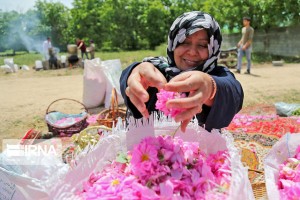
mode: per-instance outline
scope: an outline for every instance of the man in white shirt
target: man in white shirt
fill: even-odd
[[[53,47],[52,46],[50,37],[47,37],[47,41],[46,39],[43,43],[43,52],[44,58],[46,61],[49,60],[50,56],[49,55],[49,49]]]

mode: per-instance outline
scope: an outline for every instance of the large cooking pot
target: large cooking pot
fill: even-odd
[[[67,47],[68,53],[71,55],[77,55],[77,45],[73,44],[69,44]]]

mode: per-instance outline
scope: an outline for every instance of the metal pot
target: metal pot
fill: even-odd
[[[77,55],[77,45],[73,44],[69,44],[67,47],[68,53],[71,55]]]

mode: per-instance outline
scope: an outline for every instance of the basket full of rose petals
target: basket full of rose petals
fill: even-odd
[[[274,145],[265,159],[264,165],[265,169],[265,175],[267,191],[269,199],[277,199],[286,200],[295,199],[299,199],[300,195],[300,134],[291,134],[287,133]]]
[[[50,197],[54,199],[61,199],[65,198],[74,199],[250,199],[254,199],[247,169],[242,165],[239,152],[234,145],[232,136],[228,131],[221,134],[217,129],[210,132],[198,126],[198,122],[191,122],[184,133],[178,128],[178,123],[162,116],[150,115],[149,119],[136,120],[132,118],[128,120],[129,125],[123,130],[113,129],[111,134],[102,138],[87,155],[79,160],[77,166],[68,172],[65,179],[60,181],[50,192]],[[174,138],[174,130],[178,130]]]
[[[85,199],[227,199],[229,191],[231,176],[231,168],[229,155],[227,150],[216,152],[218,153],[208,155],[200,149],[197,142],[185,142],[181,139],[176,137],[174,139],[170,136],[160,136],[156,137],[148,137],[144,139],[130,151],[126,154],[121,154],[110,164],[106,166],[102,172],[94,173],[89,177],[88,181],[83,183],[84,189],[78,194]]]

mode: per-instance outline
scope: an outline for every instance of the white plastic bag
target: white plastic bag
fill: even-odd
[[[2,65],[1,68],[3,70],[7,73],[13,73],[13,71],[11,67],[9,65],[5,64],[6,65]]]
[[[101,60],[98,58],[92,60],[88,60],[86,59],[84,63],[83,90],[83,104],[88,108],[94,108],[104,103],[105,94],[106,90],[107,83],[103,68],[101,65]]]
[[[123,104],[124,101],[121,95],[120,88],[119,80],[121,75],[122,70],[121,67],[121,63],[119,59],[102,61],[98,58],[91,60],[84,60],[84,80],[83,97],[83,101],[84,105],[88,108],[94,108],[100,105],[105,104],[105,108],[109,108],[110,106],[112,90],[114,88],[116,88],[118,100],[118,104]]]
[[[0,199],[20,200],[45,199],[45,200],[49,199],[49,192],[51,188],[55,186],[58,180],[62,179],[69,169],[68,165],[64,163],[56,157],[46,156],[42,158],[34,156],[29,158],[27,158],[36,163],[40,162],[44,165],[20,165],[16,162],[10,157],[6,155],[6,150],[0,156]]]
[[[16,73],[19,69],[19,66],[16,64],[14,64],[14,70]]]
[[[120,85],[119,80],[122,72],[121,63],[119,59],[113,59],[115,60],[110,60],[102,61],[101,64],[104,70],[105,75],[107,80],[106,90],[105,101],[105,108],[110,108],[112,89],[115,88],[116,88],[118,101],[118,104],[123,104],[124,102],[123,98],[121,95],[120,89]]]
[[[66,63],[67,58],[66,55],[61,55],[61,63],[64,63],[62,64]]]
[[[165,123],[160,119],[159,121],[150,117],[150,120],[131,120],[127,133],[126,129],[113,130],[113,134],[99,140],[95,148],[84,157],[80,161],[78,165],[66,175],[66,178],[56,185],[56,187],[51,189],[50,198],[53,199],[78,199],[76,192],[81,191],[83,187],[83,181],[88,180],[92,172],[97,172],[103,170],[104,166],[106,165],[116,158],[117,154],[121,151],[125,152],[132,148],[133,144],[137,143],[143,138],[151,135],[172,134],[178,125],[173,122]],[[248,178],[248,172],[246,168],[244,168],[240,160],[240,155],[233,142],[233,138],[230,133],[225,133],[222,135],[217,131],[215,130],[210,133],[197,125],[197,122],[189,125],[185,133],[178,131],[176,135],[186,141],[198,141],[202,150],[206,151],[206,153],[214,153],[220,150],[228,149],[230,155],[232,171],[232,180],[229,193],[229,199],[239,200],[242,199],[252,200],[254,197],[249,179]]]
[[[300,104],[292,104],[281,102],[277,102],[276,104],[275,102],[276,112],[279,116],[283,116],[286,117],[288,116],[292,116],[293,112],[298,109],[300,109]]]
[[[43,69],[43,65],[41,60],[36,60],[35,63],[35,68],[36,70],[40,70]]]
[[[4,60],[4,64],[9,66],[10,67],[12,72],[17,72],[14,64],[13,58],[7,58],[5,59]]]
[[[287,158],[292,157],[295,155],[297,147],[300,145],[300,134],[293,134],[287,133],[287,134],[283,136],[280,140],[275,143],[270,151],[266,157],[264,161],[264,166],[266,185],[268,197],[268,199],[273,200],[279,200],[280,196],[277,184],[278,180],[279,170],[279,165],[283,163],[283,162],[287,160]]]
[[[29,71],[30,69],[27,65],[23,65],[21,68],[22,70]]]

